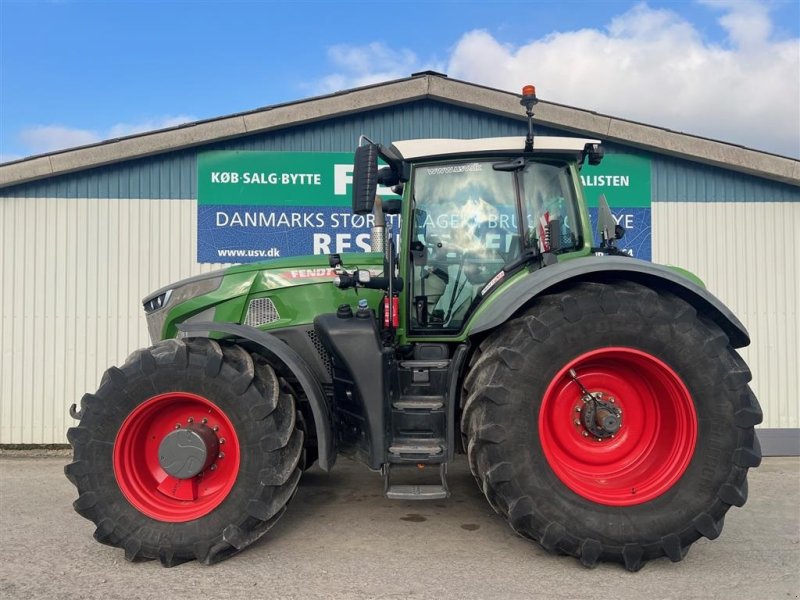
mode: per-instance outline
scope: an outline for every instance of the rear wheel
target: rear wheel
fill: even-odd
[[[74,450],[74,461],[65,467],[66,476],[78,487],[79,497],[74,504],[76,511],[96,524],[95,539],[124,549],[128,560],[158,559],[168,567],[194,558],[208,564],[229,557],[259,538],[275,523],[297,488],[304,434],[296,425],[295,400],[265,360],[236,345],[222,346],[208,339],[185,340],[169,340],[133,354],[122,367],[108,369],[96,394],[86,394],[81,402],[80,425],[67,433]]]
[[[466,400],[462,420],[470,467],[492,505],[519,533],[539,542],[548,551],[576,556],[588,567],[602,560],[622,562],[630,570],[637,570],[648,560],[662,556],[678,562],[699,537],[717,538],[730,505],[741,506],[747,498],[746,469],[760,464],[760,449],[752,427],[761,421],[761,411],[747,384],[751,374],[718,326],[699,315],[682,299],[632,283],[620,282],[615,285],[583,283],[537,300],[525,314],[501,327],[482,343],[465,383]]]

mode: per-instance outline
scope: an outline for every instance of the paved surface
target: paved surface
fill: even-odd
[[[126,563],[122,551],[101,545],[92,540],[93,525],[73,512],[71,505],[77,494],[61,472],[68,458],[0,458],[0,599],[41,598],[156,598],[160,600],[227,598],[525,598],[572,599],[710,598],[776,600],[799,598],[800,579],[800,458],[770,458],[750,474],[750,499],[744,508],[729,511],[723,535],[715,541],[699,540],[682,563],[674,564],[665,559],[651,562],[636,574],[615,565],[602,565],[590,571],[570,557],[555,557],[513,534],[504,521],[489,509],[462,460],[451,469],[450,480],[453,496],[445,502],[394,502],[382,498],[380,477],[360,465],[342,459],[331,474],[313,470],[303,476],[300,489],[283,519],[259,542],[235,558],[210,568],[192,562],[167,570],[156,562]]]

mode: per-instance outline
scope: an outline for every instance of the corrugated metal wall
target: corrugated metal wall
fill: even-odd
[[[66,410],[87,391],[94,391],[105,368],[121,363],[130,352],[149,343],[140,302],[143,296],[164,284],[214,267],[195,264],[196,232],[196,202],[189,200],[128,200],[7,198],[0,200],[0,232],[3,254],[0,270],[2,315],[0,339],[4,340],[0,368],[0,444],[66,443],[66,429],[73,424]]]
[[[800,247],[793,241],[800,228],[800,188],[665,156],[654,156],[652,174],[653,261],[677,265],[696,273],[748,328],[753,343],[739,352],[753,371],[752,387],[762,404],[765,428],[800,428],[800,405],[794,392],[800,385],[800,354],[796,346],[800,337],[800,317],[798,311],[800,292]]]
[[[419,137],[474,137],[524,134],[526,123],[427,100],[303,126],[48,179],[0,191],[0,231],[3,256],[0,266],[3,347],[0,368],[0,443],[65,443],[65,429],[72,424],[66,409],[86,391],[94,391],[103,371],[148,342],[139,300],[147,293],[171,282],[215,267],[196,264],[196,158],[198,150],[221,149],[294,151],[351,151],[361,132],[381,141]],[[800,229],[800,188],[608,143],[606,151],[636,154],[652,159],[654,259],[679,265],[696,271],[722,300],[730,305],[750,329],[756,345],[744,352],[754,371],[768,427],[800,427],[795,390],[799,388],[796,343],[800,336],[796,311],[800,262],[792,234]],[[561,132],[542,129],[538,133],[554,135]]]
[[[753,371],[752,387],[764,409],[764,428],[800,428],[800,405],[796,392],[800,387],[800,355],[797,344],[800,339],[800,317],[797,312],[800,295],[800,246],[793,241],[800,227],[800,203],[734,202],[658,202],[653,205],[653,258],[655,262],[679,265],[697,274],[712,292],[720,298],[748,328],[753,343],[739,352]]]

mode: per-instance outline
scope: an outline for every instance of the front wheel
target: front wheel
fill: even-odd
[[[221,345],[210,339],[168,340],[132,354],[122,367],[108,369],[96,394],[86,394],[81,402],[80,425],[67,431],[74,450],[74,461],[65,467],[65,474],[80,491],[74,506],[77,512],[96,524],[95,538],[102,543],[123,548],[129,560],[158,559],[167,567],[192,559],[211,564],[232,555],[262,536],[283,513],[298,484],[304,433],[296,426],[295,402],[290,390],[265,360],[235,345]]]
[[[699,537],[717,538],[730,505],[742,506],[747,498],[746,472],[760,463],[760,451],[753,426],[761,421],[761,411],[749,387],[750,373],[721,330],[678,297],[629,282],[610,284],[583,283],[536,300],[525,314],[498,329],[482,343],[465,383],[466,400],[461,421],[471,469],[493,507],[522,535],[538,541],[548,551],[576,556],[588,567],[602,561],[622,562],[629,570],[637,570],[648,560],[662,556],[678,562]]]

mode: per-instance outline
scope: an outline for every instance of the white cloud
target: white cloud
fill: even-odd
[[[89,144],[100,141],[101,137],[97,132],[88,130],[73,128],[57,125],[39,125],[23,130],[18,136],[21,144],[33,154],[48,152],[65,148]]]
[[[444,66],[423,66],[423,61],[409,51],[391,51],[382,44],[354,47],[338,46],[328,54],[338,72],[326,78],[327,91],[402,77],[422,68],[435,68],[455,78],[517,92],[524,84],[533,83],[542,99],[791,156],[800,156],[800,39],[774,39],[769,4],[743,0],[705,0],[701,3],[720,14],[718,21],[726,35],[724,43],[709,43],[699,28],[670,9],[653,9],[643,2],[611,20],[606,27],[555,32],[520,46],[509,45],[486,31],[476,30],[465,33],[452,49]],[[392,64],[391,71],[384,72],[371,67]]]
[[[503,45],[486,32],[474,31],[464,35],[453,50],[448,68],[449,75],[507,89],[519,89],[525,82],[535,83],[542,98],[627,118],[793,156],[800,156],[800,39],[777,41],[770,38],[772,25],[766,5],[730,1],[711,4],[724,11],[718,22],[728,35],[725,46],[708,43],[693,25],[670,10],[655,10],[642,3],[612,20],[606,30],[592,29],[557,33],[516,48]]]
[[[105,140],[174,126],[195,120],[196,118],[187,114],[148,119],[134,123],[118,123],[105,130],[93,130],[76,128],[59,125],[37,125],[22,130],[17,136],[21,146],[31,155],[51,152],[99,142]]]
[[[438,68],[435,63],[423,64],[413,51],[407,49],[395,50],[378,41],[362,46],[355,46],[344,44],[336,45],[328,49],[328,58],[336,68],[338,72],[325,77],[316,85],[324,93],[368,85],[379,82],[407,77],[413,72],[421,70]],[[384,69],[374,70],[378,65]]]

